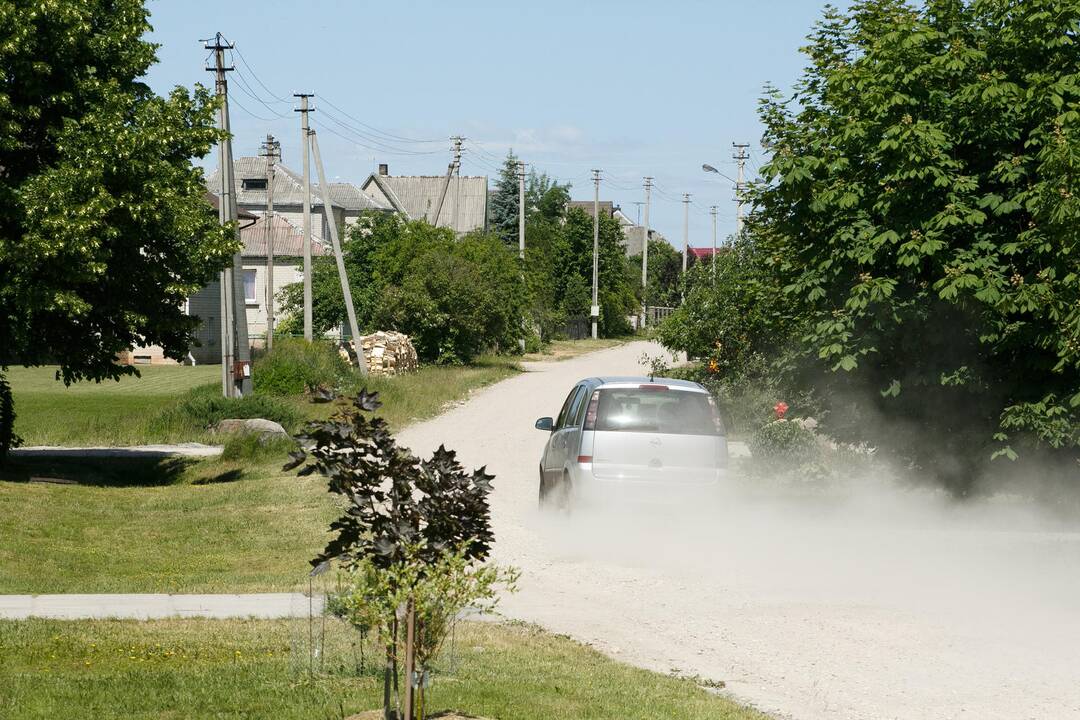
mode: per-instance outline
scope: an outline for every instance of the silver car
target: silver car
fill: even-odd
[[[603,377],[581,380],[570,390],[557,417],[541,417],[534,427],[551,433],[541,458],[539,496],[541,506],[565,508],[577,501],[605,504],[618,500],[651,497],[669,499],[682,490],[706,488],[717,485],[724,476],[729,459],[725,431],[711,394],[697,383],[673,379],[636,377]]]

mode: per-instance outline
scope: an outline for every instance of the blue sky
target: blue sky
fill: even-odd
[[[690,245],[711,245],[710,205],[719,205],[719,237],[734,232],[735,208],[730,182],[700,171],[705,161],[734,178],[731,142],[751,142],[750,174],[762,159],[756,104],[766,81],[787,89],[805,65],[799,49],[826,4],[817,0],[678,0],[666,2],[630,0],[437,1],[403,0],[348,2],[341,0],[278,1],[158,0],[150,3],[153,41],[162,45],[148,81],[161,94],[175,85],[212,84],[201,39],[220,31],[238,47],[237,71],[229,74],[235,156],[254,154],[268,131],[281,140],[285,165],[299,169],[299,119],[292,109],[292,92],[315,92],[315,120],[328,176],[360,184],[378,162],[388,163],[393,174],[443,174],[449,159],[449,135],[466,136],[463,173],[491,175],[509,146],[535,169],[573,184],[574,199],[592,199],[591,168],[603,169],[602,199],[615,200],[631,218],[637,218],[643,175],[656,177],[650,224],[681,248],[683,221],[682,193],[691,192]]]

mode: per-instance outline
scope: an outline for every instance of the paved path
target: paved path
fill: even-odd
[[[324,604],[321,597],[309,597],[299,593],[255,593],[251,594],[69,594],[47,595],[0,595],[0,619],[48,618],[69,620],[110,618],[147,620],[179,617],[223,619],[230,618],[252,618],[269,619],[307,617],[310,612],[320,613]]]
[[[213,446],[197,443],[170,444],[115,447],[104,446],[86,447],[32,446],[17,448],[10,451],[13,457],[65,457],[76,458],[83,457],[92,458],[96,457],[123,458],[160,458],[177,456],[192,457],[215,457],[223,452],[223,446]]]
[[[531,365],[531,371],[474,393],[465,404],[402,432],[402,442],[423,456],[445,442],[469,468],[485,464],[496,476],[492,501],[496,561],[521,567],[520,593],[504,600],[501,612],[589,642],[615,658],[663,672],[674,670],[722,681],[738,697],[780,716],[809,720],[1080,719],[1080,531],[1011,501],[953,506],[936,494],[898,490],[871,476],[838,498],[803,489],[772,490],[737,482],[729,495],[697,506],[551,518],[536,512],[538,461],[546,436],[532,427],[536,417],[556,414],[568,390],[580,378],[601,374],[639,374],[641,353],[658,354],[657,347],[640,342],[555,363]]]

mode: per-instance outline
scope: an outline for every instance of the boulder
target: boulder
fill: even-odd
[[[283,427],[278,423],[270,420],[255,418],[257,419],[223,419],[213,429],[215,433],[229,434],[234,433],[249,433],[258,434],[263,441],[279,437],[286,439],[290,437]]]

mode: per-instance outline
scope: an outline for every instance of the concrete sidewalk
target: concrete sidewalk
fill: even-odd
[[[249,594],[67,594],[45,595],[0,595],[0,619],[48,618],[69,620],[110,618],[147,620],[179,617],[220,619],[235,618],[249,618],[270,619],[307,617],[309,613],[320,614],[325,600],[322,596],[310,597],[300,593],[253,593]]]

